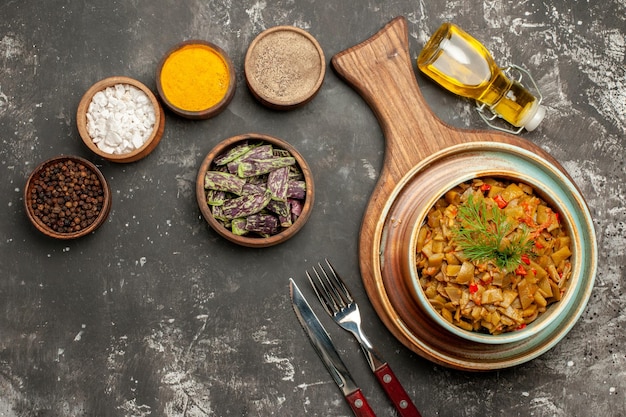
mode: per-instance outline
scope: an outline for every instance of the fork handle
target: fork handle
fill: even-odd
[[[345,397],[351,408],[353,412],[356,417],[377,417],[367,401],[360,388],[351,393],[346,395]]]
[[[378,381],[393,404],[400,417],[421,417],[421,415],[414,404],[387,363],[373,371]]]

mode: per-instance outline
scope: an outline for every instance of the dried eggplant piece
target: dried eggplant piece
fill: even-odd
[[[242,189],[246,182],[245,180],[229,173],[216,171],[207,171],[205,174],[205,181],[204,185],[205,189],[214,190],[218,190],[232,193],[240,195],[242,191]]]
[[[228,151],[216,157],[213,161],[214,164],[218,166],[222,166],[227,164],[236,159],[249,152],[254,146],[247,143],[249,142],[245,142],[245,143],[235,146]]]
[[[304,199],[306,194],[306,181],[292,180],[288,182],[287,193],[287,197],[297,199]]]
[[[244,178],[267,174],[274,170],[284,167],[287,167],[296,163],[295,157],[281,157],[262,160],[256,160],[244,161],[239,163],[237,173],[239,177]]]
[[[267,189],[267,182],[268,174],[258,176],[245,178],[248,184],[253,184],[262,186]]]
[[[273,235],[277,233],[279,229],[278,219],[274,216],[270,214],[259,213],[251,215],[246,218],[246,222],[245,229],[250,232],[254,232],[265,236],[269,236]]]
[[[286,201],[287,197],[289,181],[289,167],[284,167],[275,170],[269,173],[267,183],[267,188],[272,195],[272,199],[280,201]]]
[[[292,155],[286,149],[282,149],[274,148],[273,151],[273,155],[277,157],[288,157]]]
[[[211,206],[219,206],[223,204],[226,199],[226,193],[225,191],[210,189],[206,191],[206,196],[207,204]]]
[[[291,211],[291,203],[287,201],[280,201],[273,199],[267,204],[267,209],[272,212],[275,213],[278,218],[281,227],[290,227],[293,223]]]
[[[228,219],[232,219],[240,217],[246,217],[259,212],[265,208],[271,199],[271,194],[267,191],[262,194],[254,194],[244,195],[234,198],[226,200],[221,206],[223,212],[223,216]]]
[[[248,151],[231,160],[227,164],[227,168],[230,173],[234,174],[238,174],[239,166],[245,162],[265,160],[274,158],[272,145],[268,144],[257,144],[254,146],[249,148]]]
[[[239,163],[238,161],[232,161],[226,164],[226,171],[234,175],[237,175],[238,171]]]
[[[302,201],[298,199],[293,199],[289,198],[288,201],[290,204],[291,211],[292,217],[292,222],[295,222],[297,219],[301,214],[304,206]]]
[[[264,144],[256,147],[250,150],[246,153],[240,156],[237,162],[243,162],[257,160],[263,160],[270,159],[274,157],[274,147],[270,144]]]
[[[246,228],[247,219],[245,218],[235,218],[237,219],[232,219],[231,224],[231,230],[233,234],[241,236],[245,235],[249,232]]]
[[[256,194],[261,194],[265,192],[267,188],[264,184],[260,183],[258,184],[250,182],[248,182],[243,186],[241,195]]]
[[[224,216],[223,209],[223,205],[213,205],[215,206],[211,206],[211,210],[212,214],[215,219],[224,223],[225,223],[229,220]]]

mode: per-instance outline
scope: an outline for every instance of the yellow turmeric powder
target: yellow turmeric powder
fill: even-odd
[[[210,108],[220,102],[226,95],[230,82],[229,68],[222,55],[205,44],[189,44],[173,52],[163,63],[160,76],[161,85],[165,98],[173,105],[185,111],[202,111]]]

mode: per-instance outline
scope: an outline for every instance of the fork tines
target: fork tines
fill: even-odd
[[[317,296],[329,315],[333,315],[354,301],[349,291],[328,260],[325,260],[329,274],[320,262],[318,266],[321,273],[314,267],[312,268],[315,278],[306,270],[306,274]]]

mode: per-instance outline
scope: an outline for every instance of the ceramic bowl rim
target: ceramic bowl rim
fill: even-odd
[[[584,272],[581,246],[588,247],[595,253],[595,242],[592,246],[581,241],[580,232],[576,230],[576,222],[574,217],[585,217],[583,213],[572,213],[566,208],[567,204],[555,195],[554,191],[550,194],[545,192],[543,187],[539,193],[553,207],[563,214],[563,220],[567,225],[569,234],[572,238],[572,274],[566,291],[562,300],[550,307],[549,314],[544,314],[521,330],[497,335],[492,335],[466,331],[448,322],[438,313],[434,309],[426,298],[419,284],[419,279],[416,268],[410,268],[411,292],[418,305],[427,315],[448,332],[467,340],[484,344],[504,344],[518,342],[529,338],[545,329],[549,328],[563,319],[572,307],[571,303],[575,300],[581,278]],[[570,194],[578,191],[567,175],[553,169],[552,165],[532,152],[504,144],[488,144],[494,149],[515,149],[517,158],[526,158],[533,161],[532,165],[540,164],[541,169],[556,177],[556,181],[562,181],[565,188],[560,193]],[[411,232],[409,252],[407,256],[411,265],[415,265],[416,256],[415,251],[418,231],[426,216],[427,212],[446,191],[463,182],[476,178],[474,174],[465,178],[456,178],[455,181],[440,187],[442,191],[438,194],[431,196],[418,216]],[[510,170],[504,176],[501,169],[496,172],[484,171],[477,177],[493,176],[510,178],[530,184],[537,192],[537,186],[546,187],[538,179],[518,171]],[[455,147],[451,147],[445,150],[450,153],[455,152]],[[595,279],[595,262],[592,266],[593,279]],[[432,159],[439,158],[436,153]],[[409,173],[407,177],[413,176]]]

